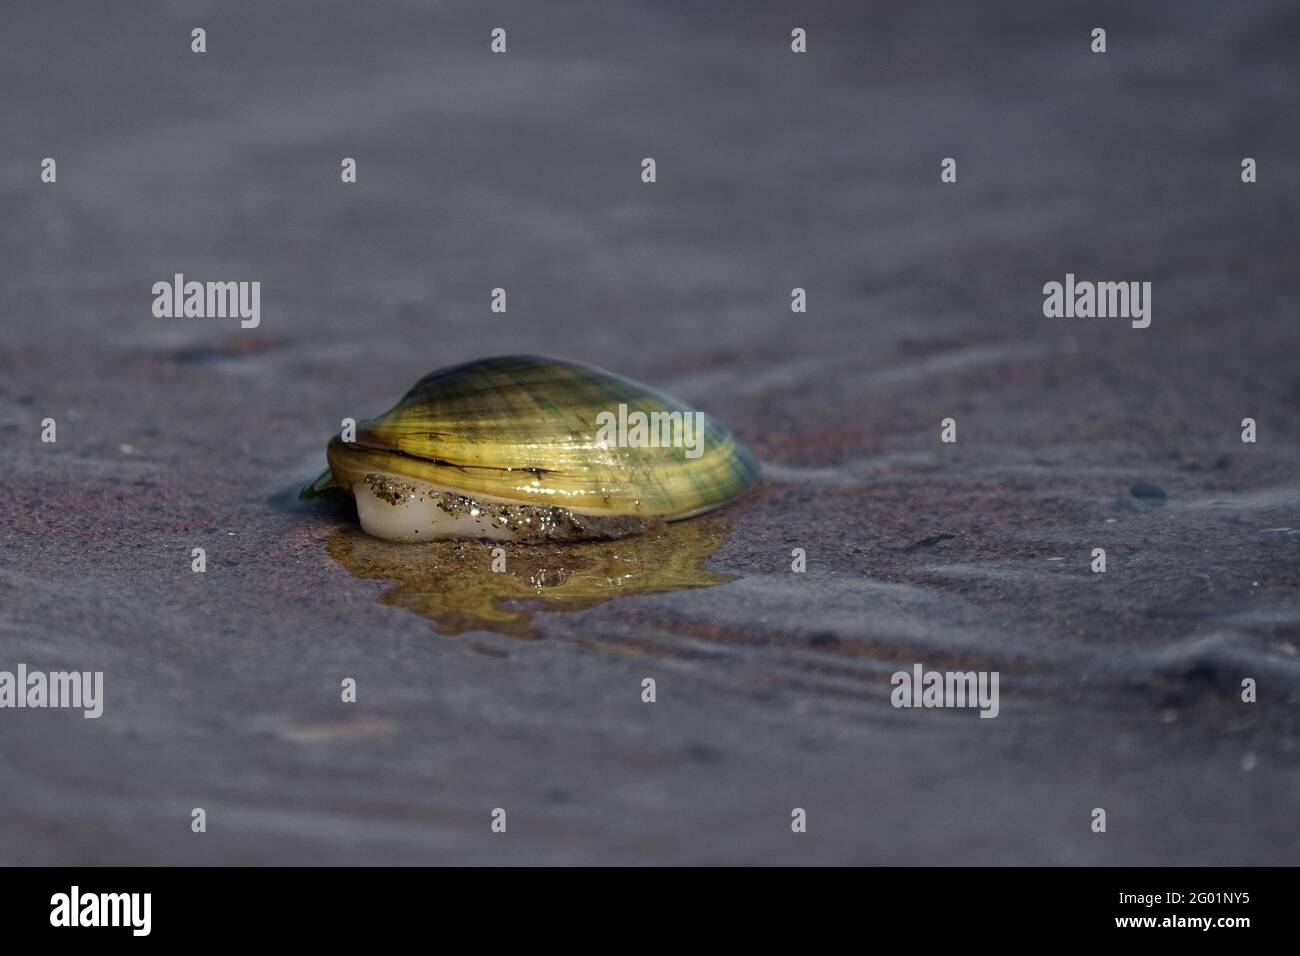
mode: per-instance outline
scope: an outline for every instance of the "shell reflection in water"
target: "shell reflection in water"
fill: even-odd
[[[356,577],[396,582],[396,586],[379,597],[380,603],[405,608],[433,620],[438,633],[450,636],[478,630],[494,631],[518,638],[537,638],[529,602],[546,611],[580,611],[616,598],[711,586],[734,580],[734,576],[705,569],[704,564],[730,532],[722,520],[704,518],[691,522],[660,525],[641,535],[618,540],[590,542],[578,546],[513,544],[505,548],[505,572],[493,572],[493,543],[456,540],[432,541],[417,549],[376,539],[354,528],[332,532],[325,543],[330,556]]]

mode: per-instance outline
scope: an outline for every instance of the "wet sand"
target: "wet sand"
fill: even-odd
[[[0,668],[104,670],[105,713],[0,710],[0,863],[1282,864],[1300,862],[1300,372],[1297,83],[1300,22],[1286,3],[1099,4],[1085,13],[1035,4],[813,4],[795,18],[781,5],[593,4],[545,17],[531,5],[409,4],[369,7],[143,4],[124,16],[92,5],[26,4],[5,12],[0,107],[0,324]],[[342,417],[378,414],[427,370],[485,355],[522,352],[570,356],[649,383],[717,415],[753,444],[765,467],[759,492],[715,517],[726,526],[700,550],[707,586],[625,596],[486,605],[517,629],[447,625],[445,603],[396,599],[423,558],[385,576],[346,511],[292,503]],[[914,665],[1001,672],[1000,716],[891,708],[889,674]],[[150,286],[174,275],[262,282],[262,323],[153,317]],[[1043,317],[1042,284],[1079,278],[1152,281],[1152,323]],[[1089,54],[1088,30],[1106,25],[1111,52]],[[809,54],[788,53],[791,26],[808,29]],[[508,28],[509,53],[488,53],[489,29]],[[358,183],[339,183],[341,157],[358,158]],[[208,53],[189,52],[192,26],[208,27]],[[38,182],[43,156],[58,158],[58,183]],[[1258,159],[1259,183],[1240,182],[1241,156]],[[958,183],[938,183],[944,156],[958,158]],[[508,834],[489,832],[492,808],[508,809]],[[794,286],[808,289],[808,314],[790,314]],[[808,833],[790,833],[791,808],[808,810]],[[496,286],[509,289],[508,313],[488,311]],[[658,182],[640,183],[643,156],[657,158]],[[1107,808],[1108,833],[1090,832],[1092,808]],[[1240,702],[1242,678],[1258,681],[1258,704]],[[1258,420],[1259,441],[1240,442],[1242,418]],[[190,832],[191,808],[207,810],[208,832]],[[207,549],[207,573],[190,572],[192,548]],[[1092,548],[1107,549],[1107,573],[1091,573]],[[45,417],[57,419],[57,444],[39,441]],[[357,703],[339,701],[344,677],[357,680]],[[958,442],[938,441],[946,417],[957,420]],[[807,573],[790,572],[793,548],[807,551]],[[657,703],[641,703],[643,678],[656,679]]]

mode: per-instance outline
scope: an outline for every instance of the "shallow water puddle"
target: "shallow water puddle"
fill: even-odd
[[[326,538],[327,553],[357,578],[395,582],[396,586],[380,595],[379,603],[405,608],[432,620],[438,633],[450,636],[484,629],[519,638],[539,638],[532,621],[534,611],[570,612],[588,609],[618,598],[713,586],[733,580],[734,576],[705,569],[705,563],[731,532],[723,521],[704,518],[675,523],[627,539],[566,545],[497,545],[485,542],[445,541],[414,545],[392,543],[372,538],[357,528],[339,529]],[[505,571],[493,572],[493,547],[505,549]]]

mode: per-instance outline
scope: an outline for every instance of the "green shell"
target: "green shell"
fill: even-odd
[[[625,447],[600,440],[603,411],[617,416],[621,404],[628,412],[696,414],[694,410],[643,385],[582,363],[535,356],[507,356],[480,360],[427,374],[387,413],[359,424],[354,443],[335,437],[327,448],[332,483],[348,489],[367,474],[380,473],[407,477],[471,497],[562,508],[584,513],[677,519],[704,512],[739,497],[757,483],[759,467],[751,451],[720,422],[702,415],[702,443],[699,457],[687,457],[684,447]],[[320,491],[324,483],[318,481],[303,492]]]

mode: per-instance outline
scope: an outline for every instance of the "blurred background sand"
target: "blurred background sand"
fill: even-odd
[[[0,666],[105,671],[105,715],[20,710],[0,713],[0,863],[838,863],[1299,863],[1300,326],[1297,322],[1300,15],[1288,2],[976,4],[9,3],[0,15],[0,418]],[[433,367],[505,352],[543,352],[588,361],[655,385],[717,415],[750,440],[766,466],[765,487],[722,515],[731,530],[706,564],[731,582],[531,616],[540,641],[478,631],[452,637],[334,559],[327,543],[353,520],[329,508],[293,508],[285,489],[314,475],[341,417],[377,414]],[[1001,671],[1001,716],[891,709],[889,674],[917,663]],[[262,281],[262,324],[153,318],[151,286],[178,271],[197,279]],[[1153,324],[1043,318],[1041,286],[1065,276],[1153,282]],[[1135,481],[1164,489],[1163,508],[1132,496]],[[1108,28],[1110,52],[1088,52],[1091,27]],[[958,184],[939,184],[939,160],[958,158]],[[808,29],[809,54],[788,52],[792,27]],[[508,809],[508,835],[488,832],[491,808]],[[1259,704],[1239,702],[1241,677],[1259,681]],[[494,26],[508,29],[508,54],[487,52]],[[42,157],[58,159],[58,184],[38,182]],[[341,157],[358,159],[359,182],[339,183]],[[1259,183],[1240,183],[1241,157],[1258,159]],[[808,315],[789,312],[792,287],[808,289]],[[790,808],[808,809],[808,833],[790,834]],[[943,417],[958,420],[958,444],[938,443]],[[209,53],[190,53],[191,27],[206,27]],[[1107,808],[1109,833],[1089,832],[1091,808]],[[657,158],[658,183],[639,182],[641,157]],[[1089,573],[1091,548],[1107,548],[1108,573]],[[357,704],[339,703],[341,678],[358,680]],[[58,444],[39,443],[43,417],[57,418]],[[190,548],[207,549],[208,573],[190,573]],[[1259,421],[1258,444],[1238,440],[1245,416]],[[191,808],[207,809],[208,833],[190,833]],[[510,294],[506,315],[487,309],[495,286]],[[640,703],[644,676],[658,680],[658,703]],[[807,574],[789,572],[793,547],[807,550]]]

